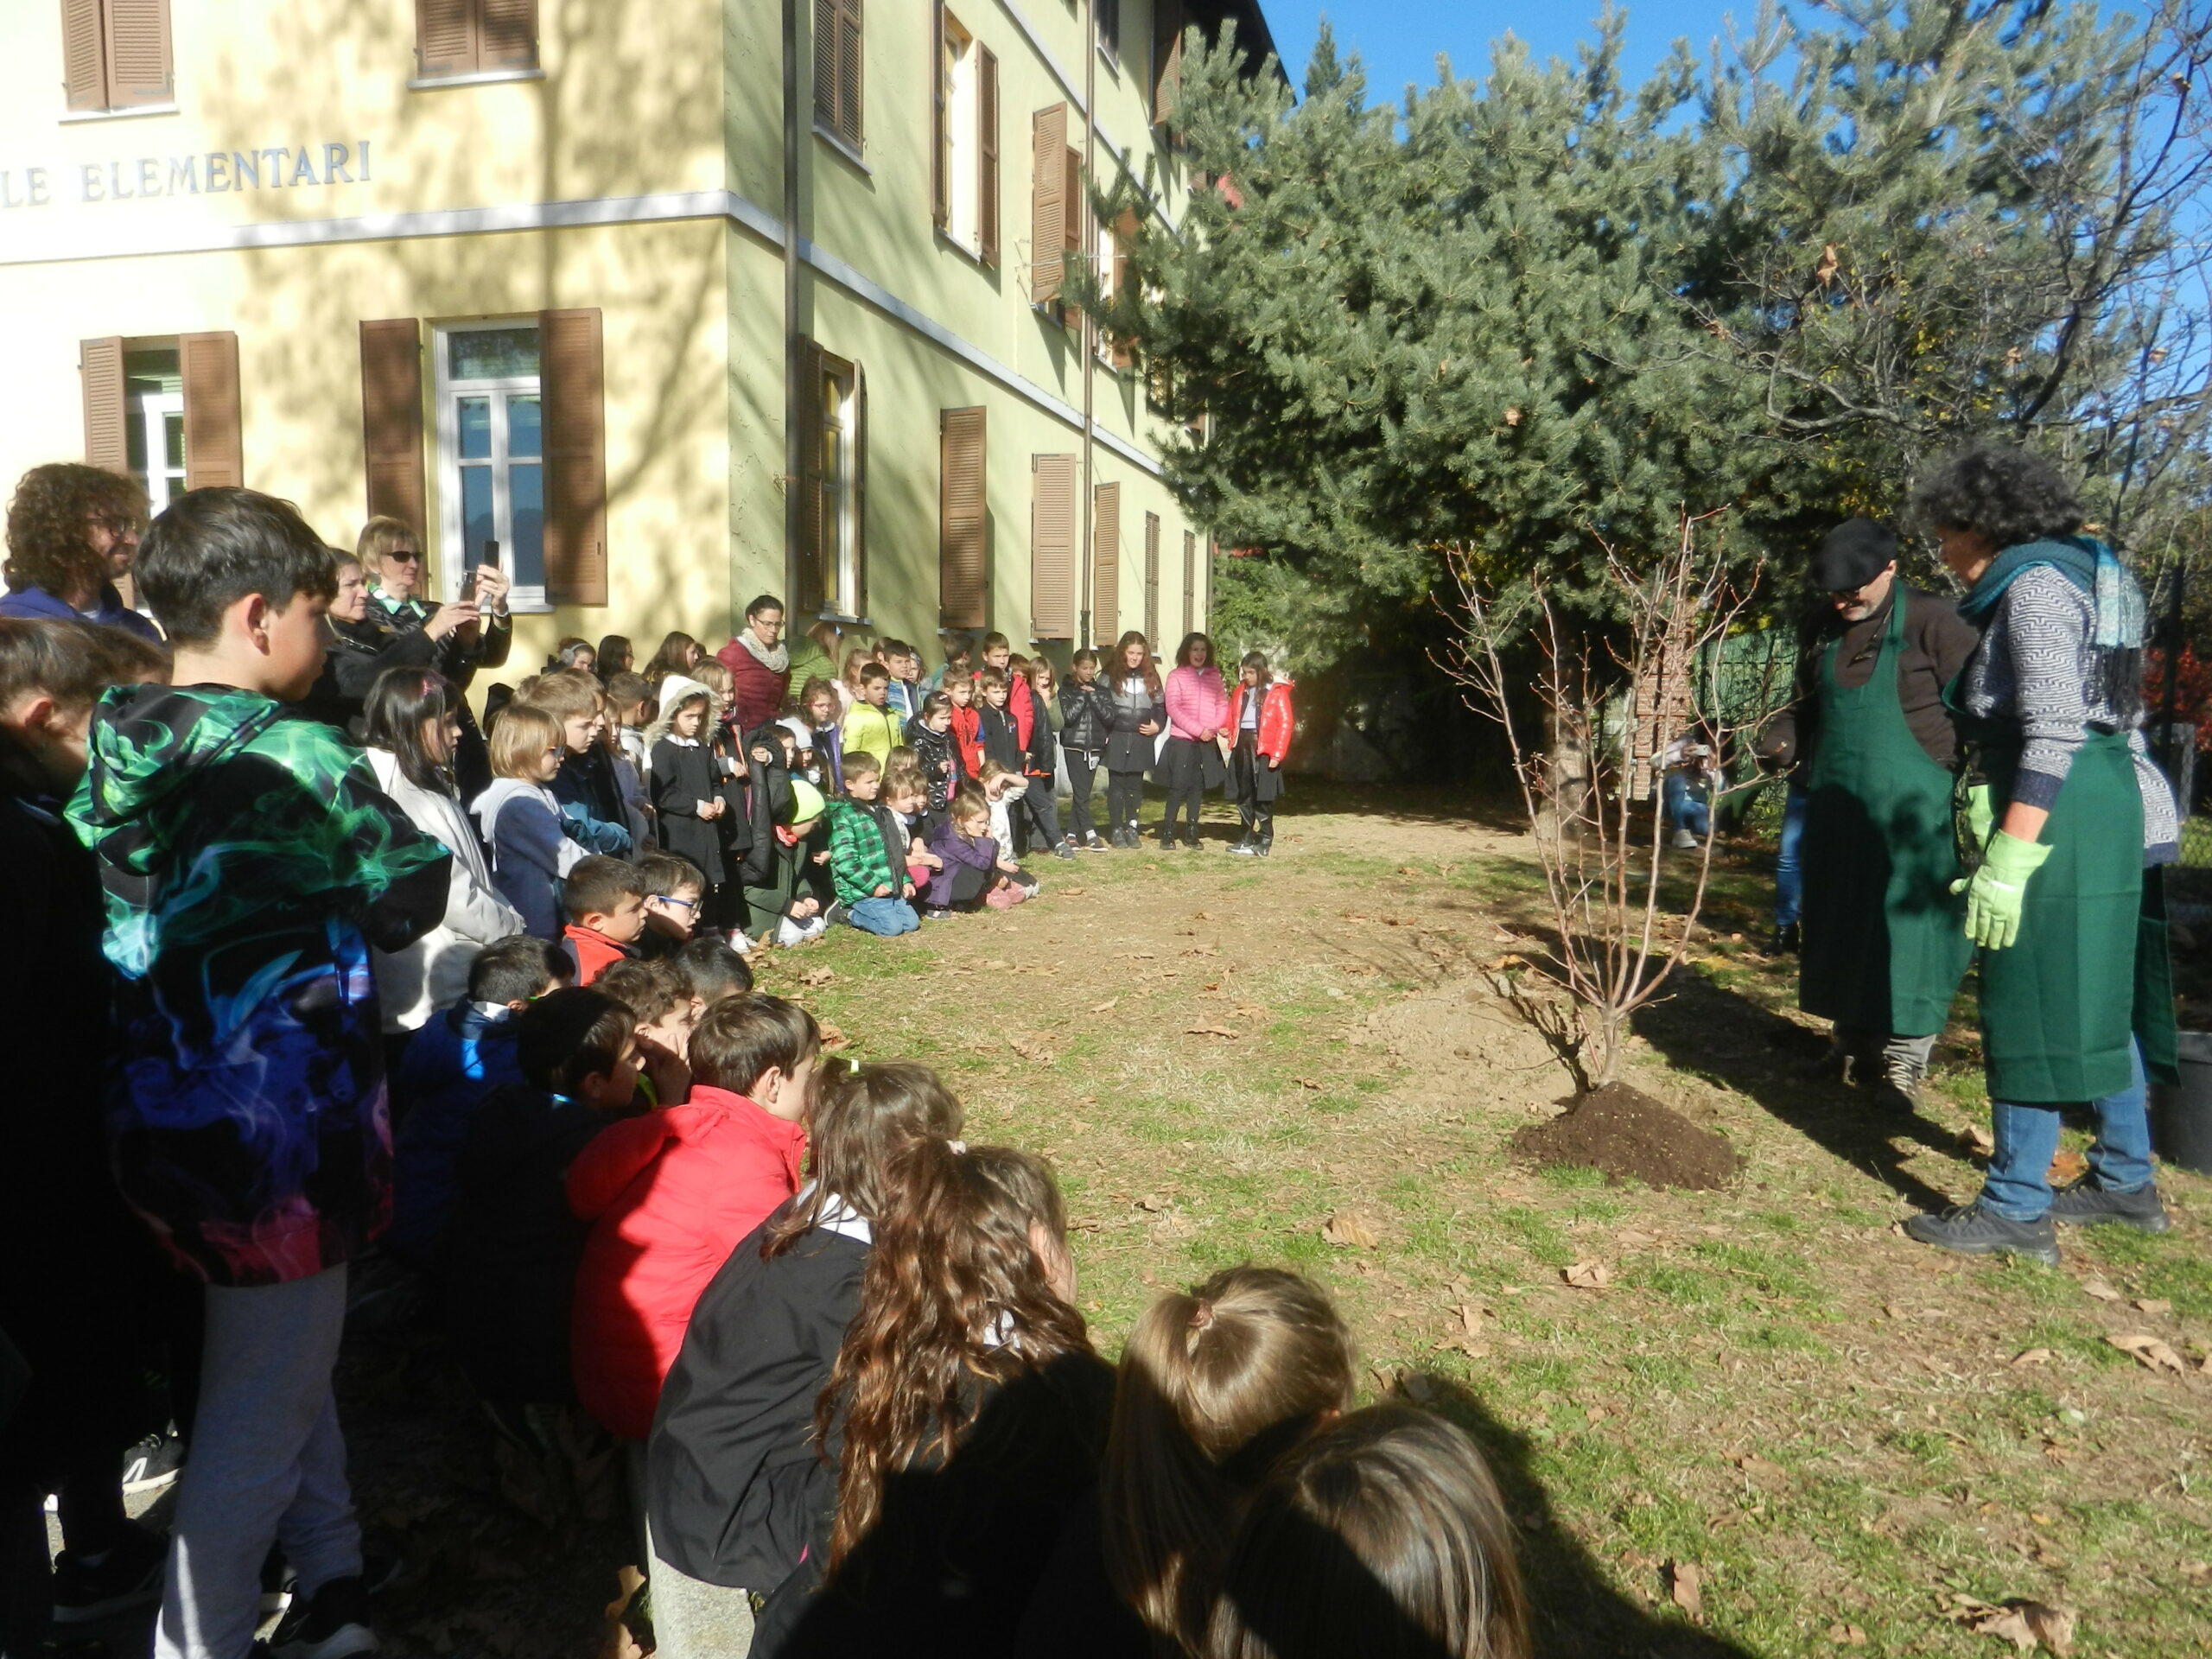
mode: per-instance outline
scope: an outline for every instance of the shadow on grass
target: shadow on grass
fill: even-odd
[[[1466,1430],[1480,1446],[1518,1530],[1521,1563],[1531,1605],[1535,1659],[1586,1659],[1599,1655],[1638,1659],[1752,1659],[1750,1650],[1671,1614],[1660,1615],[1615,1588],[1605,1568],[1563,1527],[1541,1481],[1532,1473],[1532,1442],[1492,1414],[1480,1396],[1455,1379],[1420,1372],[1401,1384],[1407,1395]]]
[[[1825,1150],[1880,1179],[1899,1195],[1922,1209],[1942,1210],[1954,1200],[1905,1168],[1908,1155],[1896,1143],[1905,1136],[1932,1150],[1955,1151],[1955,1138],[1916,1115],[1891,1112],[1876,1104],[1869,1093],[1804,1072],[1818,1060],[1825,1039],[1737,992],[1719,987],[1694,970],[1681,968],[1670,976],[1664,995],[1633,1016],[1633,1029],[1677,1069],[1709,1077],[1749,1098]]]

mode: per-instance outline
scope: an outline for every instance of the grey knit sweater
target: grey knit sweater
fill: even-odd
[[[2038,563],[2022,571],[2003,592],[1965,676],[1965,707],[1975,716],[2017,721],[2024,741],[2013,799],[2047,810],[2056,803],[2088,730],[2126,731],[2142,804],[2146,867],[2177,861],[2178,819],[2170,785],[2151,760],[2140,733],[2141,712],[2124,720],[2097,690],[2094,601],[2055,567]]]

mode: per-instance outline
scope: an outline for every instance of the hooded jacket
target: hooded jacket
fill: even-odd
[[[563,832],[561,811],[550,790],[523,779],[498,777],[468,809],[480,823],[489,852],[493,882],[499,893],[523,917],[525,931],[552,942],[561,936],[558,882],[587,855],[585,849]]]
[[[1259,755],[1279,765],[1287,754],[1294,732],[1292,696],[1294,685],[1287,678],[1277,677],[1258,690],[1259,706],[1255,746]],[[1243,708],[1255,690],[1240,683],[1231,690],[1225,728],[1235,741],[1242,738]]]
[[[448,908],[451,855],[383,798],[362,753],[317,722],[286,719],[275,700],[226,686],[144,686],[111,689],[93,713],[86,775],[68,811],[73,828],[96,855],[105,899],[105,951],[113,978],[120,1065],[111,1076],[105,1116],[122,1189],[172,1249],[215,1285],[252,1286],[299,1280],[353,1258],[383,1228],[390,1211],[390,1134],[372,949],[400,951],[439,924]]]
[[[395,1135],[395,1216],[385,1245],[421,1267],[437,1261],[453,1211],[457,1186],[456,1164],[479,1108],[494,1089],[524,1083],[516,1052],[516,1016],[499,1005],[462,1002],[437,1015],[411,1037],[393,1081],[393,1094],[404,1117]]]

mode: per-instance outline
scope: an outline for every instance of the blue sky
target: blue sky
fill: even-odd
[[[1368,70],[1371,99],[1396,102],[1408,80],[1425,86],[1434,81],[1436,54],[1446,53],[1459,76],[1478,76],[1487,70],[1491,39],[1510,32],[1528,44],[1537,57],[1572,56],[1578,41],[1592,37],[1602,0],[1550,0],[1509,4],[1495,0],[1262,0],[1262,6],[1294,84],[1300,84],[1321,17],[1327,16],[1341,52],[1357,48]],[[1630,85],[1639,81],[1664,58],[1675,37],[1688,37],[1701,60],[1732,12],[1746,29],[1757,16],[1757,0],[1648,0],[1629,5],[1624,71]]]

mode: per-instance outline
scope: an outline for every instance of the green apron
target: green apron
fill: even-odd
[[[1973,950],[1963,931],[1964,903],[1948,891],[1960,874],[1950,828],[1953,774],[1925,753],[1904,719],[1896,686],[1909,595],[1899,584],[1873,670],[1863,687],[1843,688],[1834,675],[1840,639],[1828,645],[1821,663],[1820,718],[1802,855],[1804,885],[1800,1004],[1807,1012],[1846,1025],[1894,1036],[1924,1037],[1942,1032]]]
[[[2141,798],[2126,734],[2090,732],[2082,742],[2038,840],[2052,852],[2027,883],[2018,938],[2013,945],[1980,956],[1980,1008],[1988,1092],[1993,1100],[2029,1104],[2084,1102],[2125,1090],[2132,1084],[2130,1046],[2139,1005],[2159,1000],[2155,981],[2164,968],[2163,915],[2146,916]],[[2017,735],[2007,745],[1991,744],[1982,753],[1999,824],[2009,803],[2019,755]],[[2158,1059],[2158,1009],[2147,1006],[2145,1061]],[[2164,1021],[2171,1021],[2170,993],[2164,999]]]

